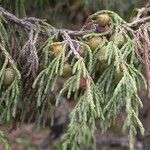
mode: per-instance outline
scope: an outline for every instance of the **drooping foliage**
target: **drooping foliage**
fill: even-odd
[[[149,12],[149,7],[137,12],[135,20],[130,23],[128,23],[117,14],[115,12],[106,10],[100,11],[88,17],[86,22],[80,30],[57,29],[43,20],[30,17],[20,19],[15,16],[4,9],[0,6],[0,92],[0,122],[6,123],[14,120],[19,121],[33,121],[40,125],[45,125],[46,121],[50,118],[52,105],[50,101],[50,93],[56,89],[58,79],[63,77],[64,73],[64,67],[67,62],[71,68],[71,74],[65,78],[65,83],[58,92],[56,99],[56,106],[60,103],[62,95],[70,100],[78,102],[70,113],[70,123],[67,132],[62,136],[61,147],[64,150],[71,149],[75,150],[88,149],[96,149],[96,140],[94,136],[94,132],[97,127],[97,121],[101,129],[105,133],[109,127],[114,124],[119,113],[123,110],[126,112],[126,119],[124,120],[123,131],[127,133],[129,137],[130,149],[134,149],[134,139],[137,126],[144,135],[144,129],[142,124],[138,117],[139,110],[142,106],[142,101],[138,95],[142,82],[149,92],[150,87],[149,78],[150,80],[149,69],[149,52],[150,48],[149,31],[150,17],[141,15],[143,11]],[[109,23],[105,27],[98,25],[97,16],[106,14],[109,18]],[[9,85],[5,84],[6,72],[8,68],[12,68],[14,76],[13,80]],[[142,74],[142,66],[146,67],[146,80]],[[83,54],[80,52],[82,47]]]
[[[3,132],[1,130],[0,133],[0,143],[4,145],[5,150],[10,150],[10,146],[8,141]]]

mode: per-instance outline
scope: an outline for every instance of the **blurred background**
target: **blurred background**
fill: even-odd
[[[26,15],[29,16],[34,16],[39,18],[43,18],[47,19],[50,24],[59,28],[64,28],[77,29],[81,27],[87,17],[93,13],[102,10],[106,9],[115,11],[116,12],[127,21],[129,20],[131,12],[135,8],[141,7],[148,3],[148,0],[0,0],[1,5],[8,9],[9,10],[13,13],[14,13],[18,16],[22,17]]]

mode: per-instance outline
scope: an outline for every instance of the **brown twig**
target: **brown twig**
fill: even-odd
[[[150,12],[150,8],[147,4],[146,7],[144,7],[140,9],[138,9],[138,12],[135,20],[127,25],[132,26],[133,26],[144,23],[148,21],[150,21],[150,16],[143,17],[141,16],[145,13],[143,12]]]
[[[0,15],[4,17],[9,21],[20,26],[21,26],[28,31],[32,31],[30,30],[36,31],[38,28],[36,24],[36,22],[40,23],[41,24],[48,24],[44,21],[47,21],[45,20],[38,19],[34,17],[30,17],[21,19],[18,18],[14,15],[10,13],[2,7],[0,5]],[[63,32],[61,31],[65,32],[71,36],[76,36],[88,34],[93,32],[96,30],[91,29],[93,30],[75,30],[61,29],[57,29],[51,26],[52,27],[46,30],[42,29],[41,32],[44,34],[51,33],[53,34],[62,32],[61,33]]]
[[[3,16],[9,20],[9,21],[14,23],[18,25],[23,27],[28,30],[35,30],[36,29],[36,25],[31,23],[28,21],[21,19],[18,18],[14,15],[10,13],[0,6],[0,15]]]
[[[139,24],[146,23],[144,22],[150,21],[150,16],[143,18],[138,18],[134,21],[130,23],[128,23],[129,26],[133,26]]]
[[[21,62],[25,62],[22,65],[23,68],[22,69],[23,71],[28,70],[26,74],[26,77],[33,76],[31,77],[35,77],[36,73],[38,69],[39,64],[39,60],[37,54],[37,52],[35,44],[37,40],[38,36],[38,32],[37,34],[36,32],[34,37],[34,33],[32,29],[29,33],[29,40],[25,43],[20,52],[19,57],[19,61]]]
[[[150,50],[150,43],[149,34],[150,32],[149,27],[149,23],[142,25],[137,31],[135,36],[136,44],[136,52],[139,59],[139,60],[145,64],[146,74],[148,85],[148,96],[150,99],[150,58],[149,54]]]

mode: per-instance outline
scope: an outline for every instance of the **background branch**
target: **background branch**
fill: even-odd
[[[0,12],[1,16],[3,16],[11,22],[20,26],[21,26],[25,29],[29,31],[31,30],[36,31],[38,28],[36,24],[34,23],[37,22],[42,24],[46,24],[45,20],[38,19],[34,17],[30,17],[26,18],[28,17],[21,19],[17,18],[16,16],[10,13],[2,7],[0,5]],[[88,34],[94,32],[94,30],[78,30],[80,31],[76,30],[60,29],[52,28],[54,29],[48,29],[47,31],[45,30],[41,30],[42,34],[52,33],[53,34],[63,32],[68,32],[66,33],[72,36],[76,36]]]

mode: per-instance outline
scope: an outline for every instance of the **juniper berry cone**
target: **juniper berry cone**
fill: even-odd
[[[105,27],[98,25],[96,27],[96,32],[100,33],[107,32],[109,28],[108,26],[103,26]]]

